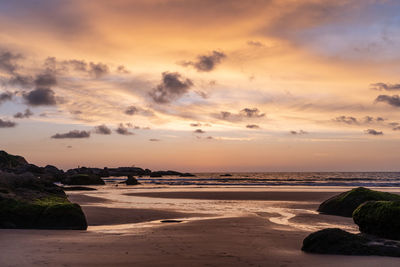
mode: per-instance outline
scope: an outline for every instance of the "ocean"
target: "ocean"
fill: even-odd
[[[400,187],[400,172],[274,172],[252,173],[195,173],[195,177],[164,176],[162,177],[150,177],[146,176],[140,177],[136,177],[141,184],[146,185],[166,185],[177,186],[181,185],[206,186],[333,186],[344,186],[385,187]],[[126,177],[109,177],[103,179],[108,183],[115,183],[126,180]]]

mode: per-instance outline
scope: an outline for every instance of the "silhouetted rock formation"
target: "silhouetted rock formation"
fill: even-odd
[[[44,179],[55,182],[60,181],[63,177],[63,171],[58,169],[54,166],[48,165],[45,167],[39,167],[33,164],[28,163],[22,156],[11,155],[4,151],[0,151],[0,170],[5,172],[17,174],[30,173],[39,178]]]
[[[226,173],[228,174],[221,174],[220,177],[232,177],[232,174]]]
[[[392,239],[400,240],[400,201],[368,201],[361,205],[355,210],[353,214],[353,218],[354,222],[358,225],[361,232],[375,235],[380,237]]]
[[[85,230],[88,226],[80,205],[69,202],[63,190],[59,187],[48,181],[40,179],[30,173],[20,174],[21,175],[10,173],[0,172],[0,228],[20,228],[43,229],[74,229]]]
[[[130,175],[128,175],[128,177],[126,181],[125,180],[126,185],[136,185],[140,184],[135,177],[134,177]]]
[[[21,156],[8,154],[7,152],[1,150],[0,153],[0,169],[11,169],[26,165],[28,164],[24,157]]]
[[[373,238],[358,234],[352,234],[337,228],[329,228],[315,232],[306,237],[303,242],[302,250],[306,252],[322,254],[360,255],[372,255],[385,256],[400,257],[400,243],[398,242]]]
[[[351,217],[354,211],[358,206],[367,201],[374,200],[388,200],[386,201],[400,200],[400,196],[399,195],[383,192],[376,191],[361,187],[359,187],[346,192],[344,192],[325,201],[319,206],[318,211],[322,213],[347,217]]]
[[[93,174],[75,174],[77,175],[73,175],[65,177],[61,182],[66,185],[104,185],[105,183],[100,177],[100,176]]]

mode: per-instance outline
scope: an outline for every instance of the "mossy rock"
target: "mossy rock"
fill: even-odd
[[[375,235],[380,237],[392,239],[400,240],[400,201],[369,201],[359,206],[353,213],[353,218],[354,222],[358,225],[361,232]]]
[[[80,206],[77,204],[70,203],[66,198],[62,198],[55,196],[29,201],[4,198],[0,198],[0,228],[11,228],[34,229],[62,229],[87,230],[87,224],[85,216]]]
[[[45,229],[60,229],[83,230],[87,230],[87,224],[85,216],[81,208],[78,204],[70,203],[61,203],[47,206],[42,213],[37,222],[37,227]]]
[[[347,217],[351,217],[355,209],[364,202],[373,200],[376,201],[382,200],[387,201],[391,201],[400,200],[400,195],[393,194],[385,192],[381,192],[372,190],[362,187],[358,187],[346,192],[344,192],[329,199],[325,201],[319,206],[318,211],[322,213]]]
[[[311,234],[304,239],[303,243],[302,250],[307,252],[323,254],[330,254],[353,255],[365,255],[367,254],[365,245],[368,240],[364,237],[352,234],[340,229],[336,228],[327,228],[329,229],[324,229]]]
[[[62,180],[62,183],[68,185],[104,185],[105,183],[101,178],[100,176],[92,174],[79,174],[75,175],[69,176]]]
[[[303,240],[302,250],[309,253],[326,254],[351,255],[370,255],[385,256],[400,257],[400,249],[399,244],[388,243],[383,240],[376,240],[368,238],[360,234],[353,234],[337,228],[328,228],[312,233]]]

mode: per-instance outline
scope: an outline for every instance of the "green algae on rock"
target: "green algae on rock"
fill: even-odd
[[[319,206],[318,211],[322,213],[347,217],[351,217],[354,211],[358,206],[367,201],[375,200],[376,201],[380,200],[391,201],[400,200],[400,195],[393,194],[385,192],[381,192],[372,190],[362,187],[358,187],[346,192],[344,192],[329,199],[325,201]]]
[[[374,235],[385,238],[400,240],[400,201],[368,201],[361,205],[355,210],[353,214],[353,218],[354,222],[358,225],[361,232]]]
[[[62,229],[87,230],[87,222],[84,214],[80,206],[69,201],[62,189],[53,184],[35,177],[31,174],[26,174],[18,175],[4,172],[0,172],[0,228],[42,229]]]

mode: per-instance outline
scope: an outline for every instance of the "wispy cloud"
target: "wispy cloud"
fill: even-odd
[[[90,133],[89,131],[85,131],[73,130],[66,133],[58,133],[52,136],[51,137],[51,138],[56,139],[73,139],[88,138],[90,137]]]

